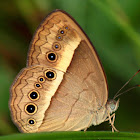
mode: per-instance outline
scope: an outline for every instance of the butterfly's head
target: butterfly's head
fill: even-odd
[[[107,109],[109,110],[110,114],[111,114],[117,110],[119,106],[119,98],[117,101],[113,100],[108,100],[107,105]]]

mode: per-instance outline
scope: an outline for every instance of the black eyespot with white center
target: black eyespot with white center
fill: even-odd
[[[39,76],[41,77],[38,77],[38,82],[40,83],[44,83],[45,82],[45,78],[43,76]]]
[[[39,99],[39,95],[40,96],[38,91],[32,90],[34,91],[29,92],[28,96],[30,100],[34,101]]]
[[[54,80],[56,77],[56,72],[53,70],[48,70],[46,71],[45,72],[45,76],[47,79],[48,80]]]
[[[56,40],[61,41],[63,40],[63,36],[58,34],[56,37]]]
[[[43,78],[40,78],[40,81],[43,82]]]
[[[28,111],[26,112],[33,113],[35,110],[35,106],[33,105],[28,105],[26,110]]]
[[[35,104],[31,103],[29,105],[28,103],[25,107],[25,112],[30,115],[35,114],[37,110],[37,106]]]
[[[35,84],[35,88],[38,89],[42,88],[42,85],[38,82],[36,83]]]
[[[56,59],[56,55],[53,53],[49,53],[48,56],[49,60],[54,61]]]
[[[37,122],[33,119],[29,119],[28,122],[29,125],[33,125]]]
[[[48,52],[46,58],[47,56],[47,60],[50,62],[56,62],[57,58],[57,54],[54,52]]]
[[[63,34],[64,34],[64,30],[61,30],[60,33]]]
[[[61,28],[60,30],[59,28],[58,34],[62,35],[62,36],[66,35],[66,31],[65,28]]]
[[[69,30],[69,28],[66,24],[64,27],[65,30]]]
[[[47,77],[50,78],[54,78],[54,73],[50,71],[49,70],[46,74]]]
[[[52,46],[53,50],[58,51],[61,49],[61,45],[59,43],[55,42]]]
[[[40,84],[36,84],[36,87],[40,87]]]
[[[56,43],[55,48],[56,49],[59,47]]]

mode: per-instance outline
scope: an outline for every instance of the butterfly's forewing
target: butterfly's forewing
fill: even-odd
[[[95,112],[106,104],[108,95],[106,79],[101,65],[98,57],[92,45],[89,40],[74,20],[65,12],[60,10],[56,10],[46,17],[42,23],[38,28],[34,36],[29,49],[27,66],[17,77],[14,83],[11,88],[11,95],[10,106],[14,122],[17,124],[21,131],[26,132],[49,131],[68,131],[72,130],[74,131],[83,129],[88,126],[89,122],[91,118],[91,111]],[[39,94],[39,98],[36,100],[31,100],[28,95],[36,89]],[[49,80],[46,76],[46,70],[51,70],[56,74],[56,78]],[[36,107],[36,112],[31,114],[27,113],[27,106],[33,103]],[[37,83],[40,76],[41,76],[46,80],[43,83],[40,81],[41,88],[38,88],[34,85]],[[92,119],[96,119],[96,112],[94,117],[94,114]],[[31,122],[29,123],[30,120],[35,122],[32,124]]]
[[[68,19],[66,19],[62,13],[63,12],[57,11],[55,12],[54,12],[45,18],[41,25],[38,28],[36,32],[30,45],[30,47],[28,55],[28,62],[27,64],[28,66],[33,65],[44,65],[56,68],[59,70],[66,72],[66,70],[70,63],[74,53],[74,51],[77,47],[81,40],[81,39],[77,33],[76,32],[74,28],[71,28],[71,23],[69,23]],[[56,57],[55,60],[50,61],[48,58],[48,56],[50,53],[54,53],[55,57]],[[62,33],[61,35],[61,31],[64,31],[63,35]],[[59,47],[59,49],[54,47],[57,46]]]

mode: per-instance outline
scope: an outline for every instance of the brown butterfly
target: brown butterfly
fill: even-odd
[[[104,71],[94,47],[84,32],[72,17],[64,11],[60,10],[55,10],[46,17],[40,25],[37,30],[34,36],[30,45],[27,62],[27,67],[21,70],[11,87],[11,91],[10,108],[13,121],[18,127],[20,131],[28,133],[34,132],[49,131],[73,131],[86,130],[89,126],[94,125],[98,125],[105,121],[109,121],[112,127],[112,131],[118,131],[114,126],[115,114],[111,114],[116,111],[119,105],[119,101],[112,100],[108,100],[108,90],[106,78]]]

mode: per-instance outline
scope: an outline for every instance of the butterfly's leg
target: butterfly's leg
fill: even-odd
[[[109,117],[108,116],[105,121],[109,121]],[[113,113],[110,117],[111,119],[114,115]]]
[[[89,126],[90,126],[94,115],[92,115],[90,120],[87,126],[84,130],[85,133],[87,129]]]
[[[115,117],[115,113],[111,115],[112,123],[112,124],[114,127],[112,127],[112,131],[113,133],[115,129],[116,132],[119,132],[115,127],[114,125]],[[113,119],[112,120],[112,118],[113,118]]]
[[[112,132],[116,131],[117,132],[119,131],[115,128],[114,124],[115,118],[115,113],[110,116],[110,112],[108,115],[107,121],[108,119],[110,124],[111,124],[112,128]],[[113,122],[112,120],[113,117]],[[106,121],[106,120],[105,119],[105,121]]]

